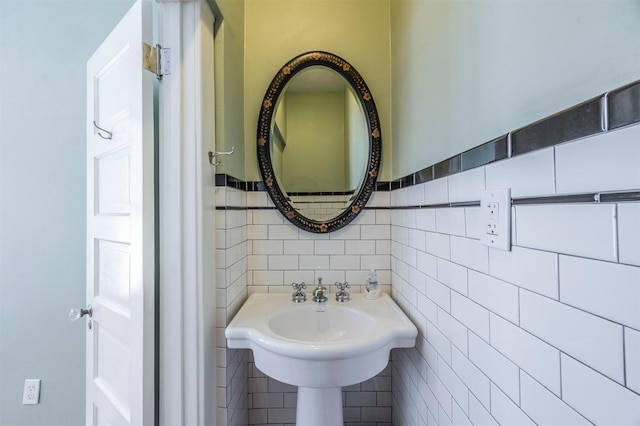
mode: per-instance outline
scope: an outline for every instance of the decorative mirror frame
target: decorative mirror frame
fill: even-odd
[[[338,56],[324,51],[314,51],[302,54],[292,59],[282,67],[273,79],[266,92],[260,110],[257,133],[257,148],[258,162],[262,178],[268,193],[278,210],[293,224],[304,230],[315,233],[325,233],[337,230],[348,224],[361,212],[374,190],[380,167],[381,155],[381,134],[378,114],[373,97],[364,80],[352,65]],[[324,221],[315,220],[306,217],[293,207],[279,186],[274,174],[270,152],[271,126],[276,104],[286,85],[298,72],[315,65],[327,67],[337,72],[350,84],[363,108],[368,127],[369,141],[369,155],[364,182],[357,191],[356,195],[342,213],[331,219]]]

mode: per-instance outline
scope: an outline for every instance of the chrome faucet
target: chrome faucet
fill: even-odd
[[[328,299],[328,289],[322,285],[322,279],[323,278],[319,277],[317,286],[313,291],[313,301],[316,302],[326,302]]]
[[[344,283],[337,282],[334,284],[338,287],[338,291],[336,293],[336,301],[341,302],[347,302],[351,299],[349,294],[346,290],[346,288],[350,288],[350,287],[349,283],[345,281]]]
[[[301,303],[306,301],[306,295],[304,291],[301,290],[306,288],[306,284],[304,282],[298,283],[300,284],[293,282],[292,286],[295,291],[292,295],[292,301],[296,303]]]

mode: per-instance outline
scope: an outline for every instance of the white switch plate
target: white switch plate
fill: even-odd
[[[22,404],[39,404],[40,389],[40,385],[41,379],[26,379],[25,382],[23,394],[23,399]]]
[[[493,189],[484,191],[481,198],[481,242],[487,246],[509,251],[511,247],[511,205],[510,188],[504,189]]]

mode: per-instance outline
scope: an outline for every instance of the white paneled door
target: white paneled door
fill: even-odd
[[[152,43],[151,5],[139,0],[121,21],[89,60],[87,67],[87,303],[92,306],[92,317],[87,319],[86,343],[86,425],[145,425],[154,423],[154,156],[153,113],[153,74],[143,69],[143,42]]]

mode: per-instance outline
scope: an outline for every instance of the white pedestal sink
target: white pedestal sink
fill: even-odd
[[[414,346],[417,329],[386,293],[376,300],[366,300],[363,294],[352,294],[350,301],[341,303],[334,300],[322,303],[313,302],[295,303],[291,301],[290,294],[252,294],[228,326],[225,332],[229,348],[252,349],[257,367],[272,378],[298,387],[296,426],[342,426],[342,387],[361,382],[373,377],[385,368],[392,348]]]

